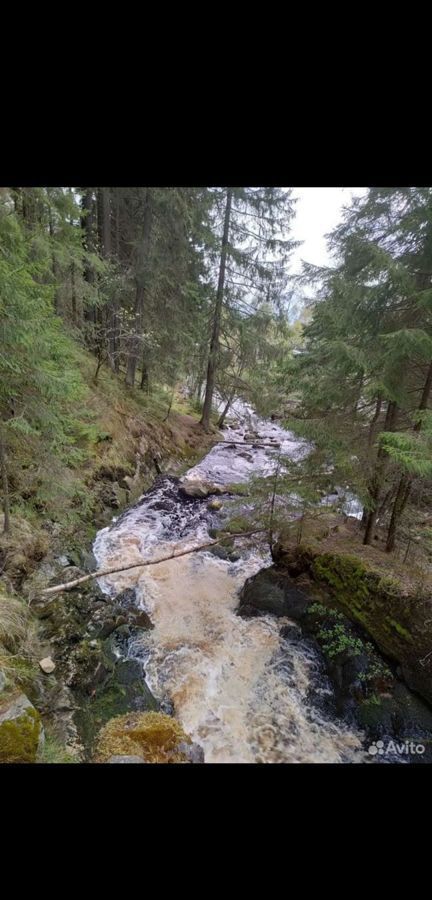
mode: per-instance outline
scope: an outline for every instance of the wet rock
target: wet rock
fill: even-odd
[[[238,561],[242,558],[240,552],[235,550],[236,551],[231,552],[228,557],[229,561],[233,563]]]
[[[170,716],[174,716],[175,712],[174,704],[168,699],[166,698],[160,702],[160,711]]]
[[[100,627],[96,629],[98,638],[100,639],[104,639],[108,637],[118,628],[128,624],[128,618],[124,615],[119,615],[114,618],[108,619],[102,623],[100,623]]]
[[[220,494],[224,493],[224,489],[222,487],[211,482],[190,479],[182,482],[179,488],[180,494],[189,498],[202,499],[212,494]]]
[[[203,748],[199,745],[195,743],[189,744],[185,742],[181,742],[181,743],[177,745],[176,750],[178,752],[184,754],[188,762],[195,764],[203,764],[205,761]]]
[[[0,763],[34,763],[44,744],[44,733],[39,713],[27,697],[23,694],[19,694],[0,705]]]
[[[292,640],[296,641],[301,639],[302,635],[302,630],[300,626],[296,624],[292,624],[284,626],[280,629],[280,634],[281,638],[288,640]]]
[[[54,662],[51,657],[47,657],[39,661],[39,665],[42,671],[46,674],[50,674],[55,671],[56,666]]]
[[[220,559],[224,560],[228,560],[229,556],[229,550],[221,545],[220,544],[210,548],[209,552],[213,555]]]
[[[92,572],[97,571],[97,563],[96,559],[94,555],[91,551],[81,551],[80,557],[82,566],[86,572]]]
[[[128,588],[121,593],[116,596],[115,601],[118,604],[124,607],[128,608],[136,606],[136,592],[134,588]]]
[[[398,683],[391,693],[373,695],[365,699],[359,705],[356,712],[356,717],[360,726],[366,730],[370,740],[374,740],[386,738],[401,742],[406,741],[412,741],[416,744],[422,744],[425,749],[423,753],[417,755],[411,761],[428,764],[432,763],[432,710],[422,699],[411,692],[405,685]]]
[[[132,612],[129,617],[129,622],[130,620],[132,626],[143,629],[147,630],[155,628],[148,614],[144,610],[137,609],[136,612]]]
[[[210,511],[218,511],[222,509],[223,505],[222,501],[218,500],[213,500],[208,503],[207,508]]]
[[[144,758],[140,756],[136,755],[112,755],[107,761],[108,763],[113,764],[144,764],[145,762]]]
[[[142,665],[137,659],[129,659],[122,661],[118,661],[115,672],[117,682],[121,684],[129,685],[143,678],[143,672]]]
[[[243,617],[252,617],[257,615],[272,614],[278,616],[284,616],[301,619],[304,615],[311,600],[307,595],[297,589],[296,585],[288,576],[277,573],[273,566],[262,570],[256,575],[247,580],[240,594],[240,602],[238,614]]]
[[[249,432],[244,435],[243,440],[248,443],[253,443],[257,441],[258,438],[259,440],[259,435],[255,432]]]

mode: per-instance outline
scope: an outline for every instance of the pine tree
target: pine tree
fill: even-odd
[[[201,422],[205,430],[209,428],[218,364],[220,331],[224,306],[238,310],[243,316],[251,315],[263,300],[277,307],[286,288],[288,256],[295,244],[288,239],[289,223],[293,214],[293,201],[287,189],[269,188],[226,188],[221,192],[215,190],[215,228],[223,210],[223,220],[218,267],[217,287],[212,318],[204,404]]]

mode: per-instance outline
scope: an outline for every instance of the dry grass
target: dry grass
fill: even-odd
[[[162,713],[149,712],[147,713],[134,713],[117,717],[109,721],[100,732],[95,757],[95,762],[107,762],[112,755],[135,755],[142,756],[147,763],[164,763],[187,762],[185,755],[177,749],[181,742],[191,743],[191,739],[186,734],[176,720]]]
[[[36,664],[39,657],[39,644],[37,636],[36,622],[33,618],[28,608],[21,599],[9,594],[0,587],[0,671],[5,675],[7,683],[12,687],[25,685],[32,682],[37,674]]]

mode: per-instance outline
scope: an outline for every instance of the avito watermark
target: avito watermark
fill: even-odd
[[[390,740],[385,743],[381,740],[372,742],[368,749],[368,752],[371,756],[392,754],[399,755],[422,755],[425,751],[425,745],[411,740],[410,741],[396,742],[394,740]]]

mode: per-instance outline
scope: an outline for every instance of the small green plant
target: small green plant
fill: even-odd
[[[317,636],[321,643],[323,650],[328,657],[333,658],[344,651],[348,650],[354,655],[360,655],[364,650],[364,644],[362,640],[349,633],[343,624],[336,624],[328,629],[323,628],[318,631]]]
[[[37,761],[38,763],[49,764],[63,764],[67,763],[71,764],[76,763],[79,761],[77,757],[68,752],[64,746],[57,739],[50,735],[45,735],[44,745]]]

